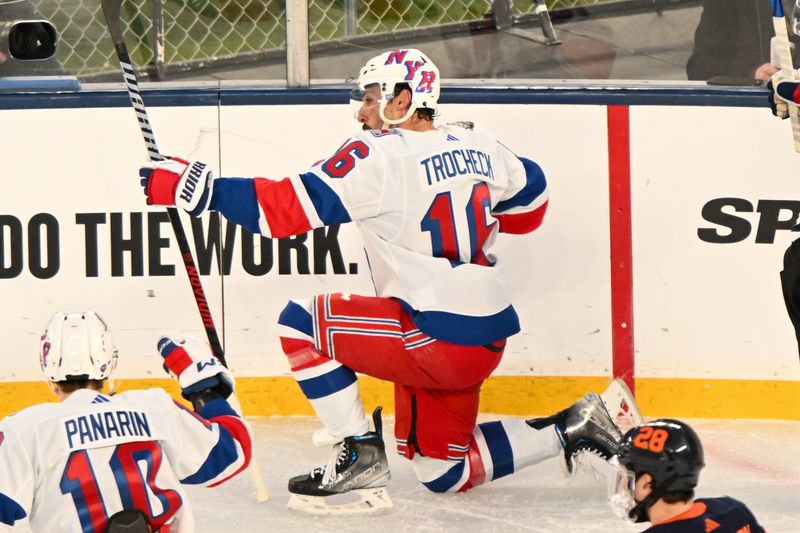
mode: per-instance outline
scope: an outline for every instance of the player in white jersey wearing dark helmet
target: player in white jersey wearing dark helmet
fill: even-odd
[[[556,416],[531,421],[507,420],[476,424],[481,385],[500,362],[508,338],[520,331],[519,319],[510,299],[511,291],[496,266],[494,245],[499,233],[526,234],[539,227],[547,206],[547,184],[540,166],[514,154],[485,129],[470,123],[434,125],[440,91],[439,70],[419,49],[398,49],[375,56],[360,72],[355,98],[361,103],[356,117],[366,130],[346,140],[334,154],[308,169],[279,180],[260,178],[227,178],[215,180],[205,164],[178,160],[145,164],[140,173],[149,203],[180,206],[196,216],[210,208],[255,233],[274,238],[287,237],[332,224],[355,223],[361,234],[377,296],[326,294],[290,301],[279,317],[281,344],[294,376],[334,443],[329,463],[288,481],[292,508],[319,513],[344,513],[383,510],[392,505],[384,488],[390,476],[377,412],[373,432],[358,393],[357,372],[394,382],[398,452],[410,460],[418,478],[431,492],[463,491],[563,453],[566,468],[572,470],[576,453],[591,449],[608,459],[621,436],[598,395],[592,393]],[[329,496],[355,490],[361,500],[334,507]]]
[[[610,503],[617,514],[639,523],[648,522],[652,524],[646,531],[652,533],[761,533],[765,531],[745,504],[730,497],[702,498],[695,499],[694,492],[698,484],[700,471],[705,465],[703,448],[697,433],[685,422],[672,419],[659,419],[630,429],[624,436],[619,448],[618,455],[608,463],[613,469]]]
[[[233,378],[203,343],[194,340],[178,341],[165,337],[158,342],[164,365],[179,381],[184,397],[193,403],[194,413],[176,404],[163,389],[128,391],[114,395],[113,385],[107,394],[103,390],[117,364],[118,355],[111,333],[96,312],[55,313],[41,338],[40,363],[48,384],[60,402],[31,406],[0,421],[0,525],[13,526],[26,518],[35,532],[136,533],[163,531],[187,533],[195,531],[193,516],[182,484],[218,485],[244,469],[251,455],[252,441],[249,426],[229,406],[226,399],[233,389]]]

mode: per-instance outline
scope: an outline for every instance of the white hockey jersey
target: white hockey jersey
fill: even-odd
[[[144,511],[151,524],[158,528],[168,523],[170,532],[194,532],[194,521],[182,484],[214,485],[228,479],[246,466],[251,453],[252,439],[249,426],[221,399],[210,402],[203,410],[207,420],[175,403],[163,389],[129,391],[111,397],[84,388],[73,393],[61,403],[48,403],[29,407],[0,421],[0,524],[13,525],[16,520],[29,518],[32,531],[51,533],[104,533],[109,517],[121,510],[135,508]]]
[[[309,171],[277,181],[261,178],[216,180],[210,207],[223,213],[230,220],[266,237],[286,237],[331,224],[355,222],[361,232],[377,295],[397,299],[423,332],[431,337],[463,345],[485,345],[519,332],[519,321],[511,303],[509,289],[494,267],[497,260],[492,250],[498,232],[526,233],[539,227],[547,205],[547,189],[545,177],[537,163],[518,157],[499,143],[487,130],[468,124],[450,124],[425,133],[399,129],[366,131],[348,140],[333,156],[312,167]]]

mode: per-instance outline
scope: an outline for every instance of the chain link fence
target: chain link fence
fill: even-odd
[[[163,62],[172,69],[190,69],[214,63],[231,62],[284,50],[286,41],[285,4],[284,0],[125,0],[121,9],[127,43],[133,62],[140,67]],[[388,41],[406,31],[491,19],[492,0],[309,0],[309,44],[342,42],[361,37],[386,35]],[[83,78],[96,78],[108,73],[117,73],[117,65],[98,0],[29,0],[40,17],[50,20],[58,28],[59,40],[57,58],[65,72]],[[547,8],[554,10],[617,2],[621,0],[548,0]],[[537,4],[535,0],[512,0],[512,15],[532,14]],[[154,40],[159,33],[159,24],[163,22],[164,58],[154,58]],[[145,71],[151,76],[157,76],[157,70],[152,68]]]

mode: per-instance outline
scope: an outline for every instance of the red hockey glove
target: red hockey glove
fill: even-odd
[[[162,205],[182,207],[192,216],[200,216],[207,209],[211,199],[215,176],[207,164],[199,161],[190,162],[177,158],[169,158],[162,161],[155,161],[146,163],[140,168],[141,184],[144,189],[148,205]]]
[[[164,369],[176,379],[181,387],[183,397],[193,402],[196,396],[208,390],[216,392],[223,398],[227,398],[232,393],[235,381],[231,372],[212,354],[209,346],[204,342],[193,338],[181,339],[174,339],[167,337],[162,337],[158,343],[158,349],[164,360]]]

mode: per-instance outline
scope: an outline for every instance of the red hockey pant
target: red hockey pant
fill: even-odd
[[[314,296],[312,306],[313,334],[317,350],[354,371],[394,383],[396,419],[395,434],[400,452],[410,458],[416,453],[439,459],[461,459],[466,454],[477,418],[480,388],[483,382],[499,364],[506,341],[501,341],[489,346],[462,346],[430,338],[418,329],[396,301],[388,298],[335,294]]]

